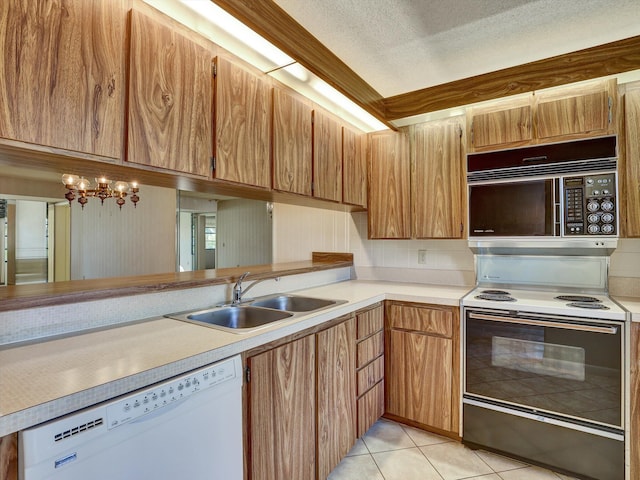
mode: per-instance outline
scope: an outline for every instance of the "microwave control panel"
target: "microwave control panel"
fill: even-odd
[[[577,177],[563,177],[564,201],[564,236],[617,235],[617,227],[616,182],[615,174],[596,174]]]

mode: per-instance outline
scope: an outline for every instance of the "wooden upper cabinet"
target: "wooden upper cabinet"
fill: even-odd
[[[273,122],[272,126],[273,134],[272,152],[273,158],[273,188],[277,190],[311,196],[312,169],[312,108],[310,104],[277,87],[273,91]]]
[[[339,202],[342,200],[342,127],[340,123],[327,114],[315,108],[313,112],[313,196],[317,198]]]
[[[343,203],[361,206],[366,208],[367,204],[367,167],[366,163],[367,145],[367,135],[363,133],[358,133],[346,127],[343,127]]]
[[[535,95],[536,106],[535,122],[537,138],[541,140],[555,141],[580,137],[602,135],[615,132],[613,110],[616,84],[614,80],[591,83],[583,86],[573,86],[569,88],[559,88],[541,92]]]
[[[127,161],[134,163],[204,176],[209,176],[212,150],[212,93],[211,54],[202,46],[179,34],[174,30],[134,10],[131,13],[131,41],[128,122],[128,138]]]
[[[640,82],[636,82],[633,88],[628,89],[624,95],[625,117],[625,151],[624,166],[621,171],[622,194],[624,211],[623,217],[626,221],[623,233],[625,237],[640,237]]]
[[[271,90],[269,83],[261,77],[248,70],[219,56],[216,60],[215,93],[215,136],[214,149],[215,165],[214,174],[215,178],[252,186],[271,188],[270,141]]]
[[[126,10],[124,0],[69,0],[65,1],[41,0],[3,0],[0,4],[0,29],[3,46],[0,52],[0,137],[40,145],[111,158],[121,158],[123,131]]]
[[[495,148],[503,148],[527,144],[532,140],[532,109],[530,104],[511,108],[493,109],[489,111],[473,111],[471,118],[471,130],[472,148],[481,149],[488,147]]]
[[[405,131],[385,131],[371,134],[369,138],[368,169],[369,178],[368,187],[368,225],[369,239],[409,239],[411,234],[410,215],[410,172],[409,139]]]
[[[462,124],[460,119],[425,123],[413,126],[412,145],[412,237],[417,238],[462,238],[465,212],[465,203],[462,137]]]

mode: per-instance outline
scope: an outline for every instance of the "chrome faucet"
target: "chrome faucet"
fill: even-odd
[[[239,305],[242,301],[242,296],[251,289],[255,285],[269,279],[270,278],[265,278],[256,280],[251,283],[247,288],[243,290],[242,284],[243,280],[250,274],[249,270],[240,276],[235,284],[233,288],[232,299],[231,305]],[[281,277],[275,277],[274,280],[279,281]]]

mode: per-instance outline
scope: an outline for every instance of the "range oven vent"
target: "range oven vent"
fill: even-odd
[[[474,154],[468,154],[467,159],[467,179],[470,183],[488,180],[518,178],[536,176],[555,176],[562,174],[581,173],[616,170],[617,165],[616,136],[609,136],[569,142]]]

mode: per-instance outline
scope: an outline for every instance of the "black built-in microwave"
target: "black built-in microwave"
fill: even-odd
[[[494,237],[508,238],[513,237],[617,237],[618,227],[616,137],[610,136],[578,141],[467,155],[468,176],[469,236],[481,238]]]

